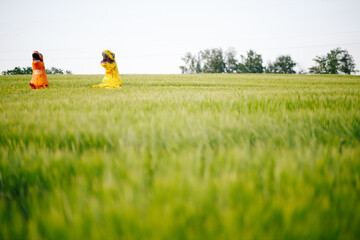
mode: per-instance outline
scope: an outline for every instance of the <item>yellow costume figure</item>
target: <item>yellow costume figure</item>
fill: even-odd
[[[49,86],[48,77],[47,79],[46,71],[43,60],[43,55],[37,51],[34,51],[32,55],[33,59],[33,63],[32,64],[33,70],[32,79],[29,85],[30,85],[31,88],[35,89],[44,88],[48,88]]]
[[[94,88],[120,88],[122,84],[121,78],[120,77],[115,59],[115,54],[108,50],[106,50],[102,52],[103,60],[101,61],[101,65],[106,69],[106,73],[101,84],[92,86]]]

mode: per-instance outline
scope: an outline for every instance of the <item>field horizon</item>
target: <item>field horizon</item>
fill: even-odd
[[[217,74],[129,74],[121,76],[124,86],[120,89],[94,89],[90,87],[101,82],[104,75],[48,75],[50,89],[33,90],[28,86],[32,75],[0,76],[0,239],[223,239],[359,239],[360,232],[360,76],[346,75]]]

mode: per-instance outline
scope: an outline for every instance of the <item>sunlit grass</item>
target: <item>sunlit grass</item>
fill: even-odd
[[[210,75],[123,75],[123,89],[92,89],[91,86],[101,82],[102,75],[84,76],[49,76],[50,89],[33,91],[28,85],[32,76],[0,76],[0,239],[263,239],[357,239],[360,234],[360,76],[317,76],[244,74],[214,74]]]

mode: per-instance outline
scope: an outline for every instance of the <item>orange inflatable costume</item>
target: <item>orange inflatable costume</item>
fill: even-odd
[[[48,88],[49,86],[48,78],[47,77],[45,68],[43,60],[43,55],[37,51],[34,51],[32,55],[33,59],[32,67],[33,69],[32,79],[29,85],[30,85],[31,88],[35,89],[44,88]]]

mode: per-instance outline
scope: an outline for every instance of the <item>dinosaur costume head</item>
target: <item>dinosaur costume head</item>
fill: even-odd
[[[111,63],[115,61],[115,54],[109,50],[106,50],[102,52],[103,60],[102,59],[101,64],[110,62]]]
[[[49,86],[48,78],[47,77],[45,67],[43,60],[43,55],[37,51],[34,51],[32,55],[33,59],[32,67],[33,69],[32,79],[29,85],[30,85],[31,88],[35,89],[44,88],[48,88]]]
[[[109,50],[106,50],[102,52],[103,59],[100,64],[104,67],[106,71],[102,83],[98,85],[95,85],[92,87],[97,88],[101,87],[106,88],[120,88],[122,84],[121,78],[120,78],[117,66],[115,59],[115,54]]]
[[[32,55],[33,59],[33,61],[38,61],[43,62],[43,55],[37,51],[34,51]]]

